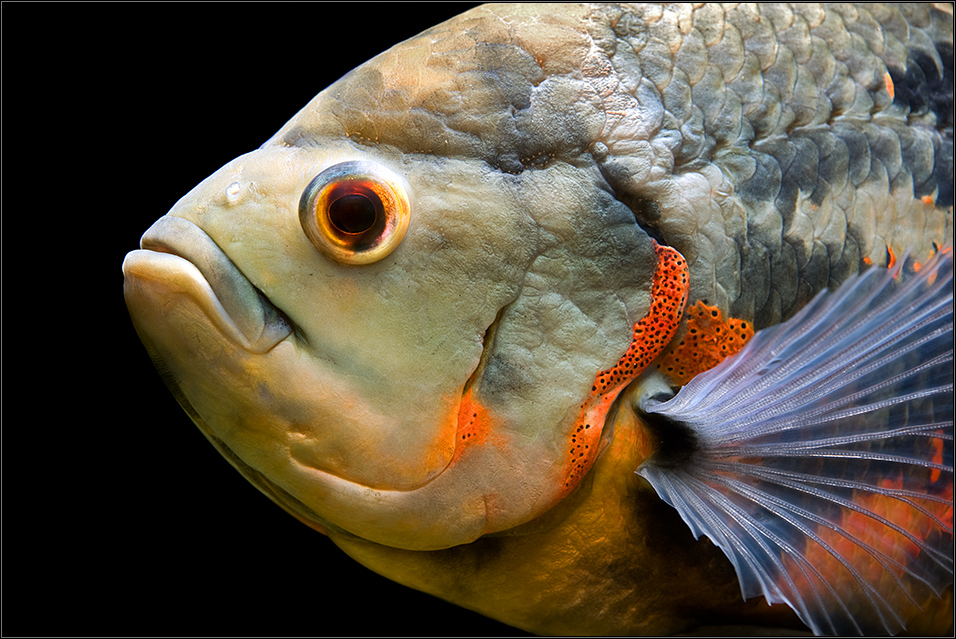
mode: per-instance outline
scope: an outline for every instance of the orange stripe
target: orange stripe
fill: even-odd
[[[581,406],[581,412],[571,436],[568,448],[567,467],[564,487],[569,493],[589,470],[597,456],[600,437],[607,412],[621,390],[642,372],[662,351],[677,331],[686,302],[689,286],[689,275],[686,261],[680,253],[670,247],[658,245],[655,241],[654,246],[658,261],[653,280],[651,294],[651,307],[647,315],[634,325],[631,344],[623,356],[615,366],[597,374],[591,393]]]

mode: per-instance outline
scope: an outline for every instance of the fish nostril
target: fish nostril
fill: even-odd
[[[240,182],[232,182],[225,190],[226,198],[229,203],[234,203],[238,200],[241,193],[242,188]]]

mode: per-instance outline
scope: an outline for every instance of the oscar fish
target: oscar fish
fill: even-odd
[[[563,634],[657,634],[803,627],[818,634],[947,632],[952,622],[953,527],[952,246],[952,12],[940,6],[536,5],[481,6],[389,49],[321,92],[267,142],[208,177],[153,225],[124,263],[126,301],[136,330],[178,402],[213,445],[263,494],[384,576],[532,632]]]

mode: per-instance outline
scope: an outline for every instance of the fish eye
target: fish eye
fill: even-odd
[[[319,173],[305,189],[300,200],[299,211],[300,222],[305,233],[315,247],[337,262],[355,265],[367,264],[380,260],[393,251],[401,242],[408,228],[410,217],[410,207],[401,180],[397,175],[381,166],[368,161],[349,161],[332,166]]]

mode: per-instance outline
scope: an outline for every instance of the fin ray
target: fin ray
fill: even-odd
[[[786,602],[816,634],[898,632],[930,591],[938,595],[953,578],[953,253],[944,249],[916,271],[905,257],[891,269],[873,268],[847,281],[838,291],[821,293],[788,322],[757,333],[740,352],[693,379],[670,401],[643,400],[641,410],[689,427],[696,437],[696,449],[681,466],[656,465],[653,454],[638,470],[666,502],[675,507],[696,536],[707,535],[728,557],[736,569],[744,598],[762,594],[771,602]]]

